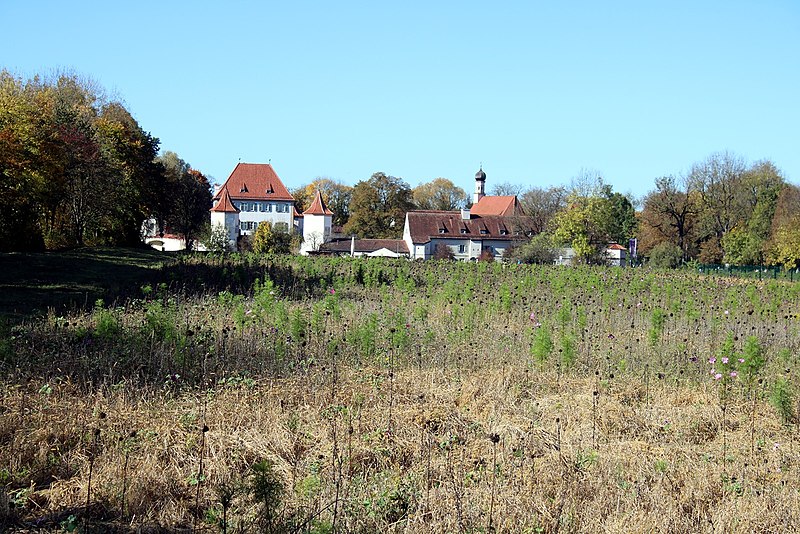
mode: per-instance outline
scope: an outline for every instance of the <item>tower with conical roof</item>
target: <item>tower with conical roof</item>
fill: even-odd
[[[227,187],[224,187],[220,193],[219,201],[210,209],[210,213],[212,230],[221,226],[225,229],[228,242],[228,248],[231,250],[236,250],[240,224],[239,217],[240,210],[236,208],[231,199]]]
[[[482,164],[479,170],[475,176],[475,188],[473,198],[473,204],[477,204],[481,198],[485,197],[485,189],[486,173],[482,169]]]
[[[332,223],[333,213],[326,205],[319,190],[310,206],[303,213],[303,242],[300,249],[301,254],[305,255],[317,251],[322,244],[330,240],[332,229]]]

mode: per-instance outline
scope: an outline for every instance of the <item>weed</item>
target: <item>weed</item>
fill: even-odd
[[[793,423],[796,419],[794,397],[794,393],[788,379],[782,376],[777,378],[773,385],[771,393],[769,398],[770,404],[774,407],[784,424],[789,425]]]

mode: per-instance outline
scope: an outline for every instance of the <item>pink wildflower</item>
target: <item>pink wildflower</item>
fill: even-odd
[[[716,362],[716,358],[714,357],[710,357],[712,358],[709,358],[708,362],[711,364],[715,364]]]
[[[718,373],[716,375],[715,373],[714,379],[716,380],[720,380],[722,378],[722,374]]]
[[[337,292],[334,291],[336,290],[332,288],[330,290],[330,294],[333,295]]]
[[[730,374],[730,376],[734,378],[738,376],[738,373],[736,371],[732,371]]]
[[[739,358],[738,361],[739,363],[743,363],[746,361],[743,358]]]
[[[727,357],[723,357],[722,359],[722,363],[724,364],[728,364],[729,360],[729,358]]]

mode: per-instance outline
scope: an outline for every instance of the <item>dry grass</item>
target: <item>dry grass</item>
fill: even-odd
[[[220,529],[220,488],[246,481],[251,465],[268,458],[285,489],[279,509],[285,525],[303,523],[319,532],[335,523],[340,531],[454,532],[487,530],[490,519],[497,532],[774,532],[800,529],[799,485],[794,434],[781,424],[765,400],[731,402],[723,419],[715,388],[653,383],[647,400],[640,380],[632,376],[611,380],[559,377],[552,373],[507,366],[466,372],[455,369],[405,369],[395,372],[391,407],[389,403],[389,377],[384,369],[339,368],[335,385],[329,368],[294,380],[266,381],[206,391],[138,391],[126,387],[85,395],[69,384],[5,386],[0,401],[1,465],[16,477],[30,479],[29,490],[17,490],[9,496],[22,508],[11,509],[17,528],[39,524],[56,530],[71,513],[88,520],[88,528],[131,530],[146,527]],[[256,530],[260,510],[241,489],[228,512],[229,530]],[[90,461],[93,457],[92,509],[85,511]],[[201,453],[205,480],[196,485]]]

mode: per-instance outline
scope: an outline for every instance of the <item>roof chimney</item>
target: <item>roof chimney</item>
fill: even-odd
[[[459,211],[461,211],[461,219],[464,220],[469,220],[471,216],[470,213],[470,209],[468,208],[463,208]]]

